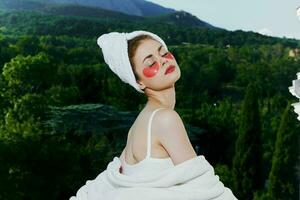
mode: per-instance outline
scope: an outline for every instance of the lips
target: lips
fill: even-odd
[[[174,72],[175,66],[173,65],[171,65],[166,69],[165,74],[172,72],[173,70]]]

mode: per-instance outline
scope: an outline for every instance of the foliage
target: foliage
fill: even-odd
[[[251,196],[255,199],[281,198],[278,191],[283,190],[291,196],[296,195],[296,182],[290,177],[300,171],[297,158],[298,152],[295,136],[298,131],[296,116],[290,115],[281,117],[287,103],[294,100],[287,90],[300,66],[299,56],[289,56],[289,52],[300,47],[299,41],[269,37],[250,32],[185,27],[162,23],[154,20],[140,20],[134,21],[117,16],[108,19],[44,14],[33,12],[0,12],[0,178],[0,199],[66,199],[75,193],[77,189],[105,169],[108,162],[115,156],[119,155],[126,142],[127,131],[138,111],[143,108],[146,98],[137,92],[129,85],[124,83],[115,76],[104,62],[101,52],[96,43],[96,38],[103,33],[113,31],[131,31],[137,29],[142,29],[154,32],[164,38],[180,67],[181,77],[176,84],[176,109],[183,118],[191,139],[192,144],[200,149],[200,153],[206,156],[225,185],[232,189],[237,196]],[[118,113],[107,108],[99,111],[99,105],[113,105]],[[270,191],[265,190],[264,180],[269,177]],[[248,84],[255,84],[250,94],[247,89]],[[128,118],[128,111],[133,111],[134,115]],[[46,126],[45,121],[49,122],[51,126]]]
[[[262,152],[261,129],[259,107],[257,97],[256,88],[254,84],[249,84],[247,87],[244,100],[242,106],[241,114],[239,125],[239,135],[236,141],[235,148],[235,155],[233,159],[233,172],[232,170],[234,181],[234,191],[239,194],[237,198],[241,199],[250,200],[253,198],[253,192],[263,187],[262,160]]]
[[[272,167],[269,176],[270,184],[269,182],[268,192],[271,199],[282,200],[284,199],[289,200],[295,199],[299,197],[299,191],[297,188],[299,184],[297,183],[299,180],[295,169],[299,161],[299,137],[300,127],[295,114],[291,108],[290,101],[282,114],[280,125],[278,130],[277,135],[275,146],[275,150],[273,154],[272,163]]]

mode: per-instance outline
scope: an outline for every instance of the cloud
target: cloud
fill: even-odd
[[[296,11],[298,19],[300,20],[300,5],[297,9],[297,11]]]
[[[273,32],[269,29],[267,28],[263,28],[259,30],[258,33],[263,34],[261,35],[273,36]]]

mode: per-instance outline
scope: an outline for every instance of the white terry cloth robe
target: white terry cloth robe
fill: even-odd
[[[93,180],[89,180],[77,191],[76,196],[70,198],[70,200],[237,200],[230,189],[224,186],[224,184],[219,180],[219,176],[215,174],[213,168],[203,155],[199,155],[172,167],[157,173],[157,175],[146,175],[142,177],[133,177],[120,173],[121,161],[119,157],[114,157],[105,170],[101,173]]]

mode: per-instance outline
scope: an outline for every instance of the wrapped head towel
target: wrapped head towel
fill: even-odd
[[[160,37],[153,33],[146,31],[138,30],[140,31],[134,31],[129,33],[121,32],[112,32],[104,34],[97,38],[97,43],[102,50],[103,56],[106,63],[115,74],[124,82],[134,87],[138,92],[143,93],[145,92],[140,89],[138,83],[137,83],[129,60],[128,51],[128,40],[132,39],[140,35],[148,35],[159,42],[167,49],[167,47],[165,43]]]

